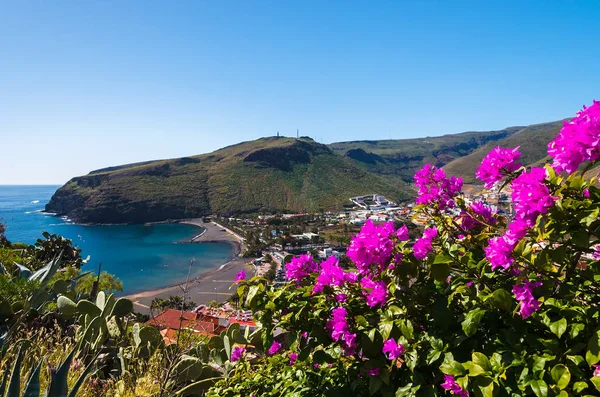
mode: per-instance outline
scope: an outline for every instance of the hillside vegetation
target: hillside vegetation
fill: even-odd
[[[58,190],[47,205],[46,210],[66,215],[79,222],[96,223],[120,223],[157,221],[195,217],[211,214],[237,214],[264,211],[314,211],[341,208],[351,196],[372,193],[383,194],[394,200],[403,200],[411,197],[411,190],[401,181],[385,180],[357,166],[350,160],[334,153],[327,147],[307,138],[296,139],[271,137],[229,146],[211,153],[190,157],[133,164],[94,171],[87,175],[74,178]]]
[[[448,174],[462,177],[465,183],[482,183],[475,178],[475,173],[482,160],[490,150],[497,146],[508,148],[512,148],[520,146],[521,157],[520,162],[525,165],[529,165],[544,162],[548,159],[547,150],[548,142],[552,140],[558,133],[563,125],[563,121],[552,122],[539,124],[528,126],[505,138],[494,142],[490,142],[466,156],[458,158],[446,164],[444,168]]]
[[[333,151],[346,157],[359,167],[389,179],[399,178],[411,184],[414,172],[424,164],[429,163],[441,167],[458,158],[468,155],[476,150],[489,143],[493,143],[509,137],[525,127],[510,127],[499,131],[477,132],[469,132],[433,137],[409,139],[369,141],[357,141],[333,143],[329,145]]]

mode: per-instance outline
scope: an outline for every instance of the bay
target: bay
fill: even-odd
[[[97,270],[98,264],[102,264],[102,270],[114,274],[124,282],[124,295],[137,292],[169,286],[185,280],[190,262],[194,258],[192,277],[222,265],[234,256],[234,249],[229,243],[186,243],[193,237],[201,233],[202,229],[194,225],[180,224],[99,225],[90,226],[78,225],[56,216],[42,213],[45,205],[59,186],[0,186],[0,221],[7,225],[6,236],[10,241],[32,244],[38,239],[43,231],[59,234],[72,240],[75,245],[82,249],[83,257],[90,256],[90,261],[84,266],[84,270]]]

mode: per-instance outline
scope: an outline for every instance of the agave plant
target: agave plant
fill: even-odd
[[[21,377],[23,360],[23,356],[29,342],[22,341],[16,358],[10,372],[6,371],[0,384],[0,397],[41,397],[40,373],[44,359],[40,361],[31,372],[23,392],[21,392]],[[67,382],[71,363],[78,347],[74,347],[65,359],[58,366],[55,371],[51,371],[51,376],[49,385],[43,395],[45,397],[75,397],[79,389],[92,370],[97,357],[93,358],[76,381],[70,391]]]

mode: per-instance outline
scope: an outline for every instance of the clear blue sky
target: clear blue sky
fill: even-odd
[[[420,137],[474,130],[486,130],[550,121],[570,116],[583,105],[600,98],[600,43],[598,39],[599,1],[470,1],[233,1],[58,1],[10,1],[0,2],[0,184],[58,184],[97,168],[137,161],[200,154],[244,140],[280,133],[294,136],[296,130],[325,143],[347,140]]]

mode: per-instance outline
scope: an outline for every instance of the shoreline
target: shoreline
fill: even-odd
[[[244,238],[215,222],[205,223],[200,219],[177,220],[177,223],[188,224],[200,227],[204,229],[199,235],[194,237],[186,243],[200,243],[225,242],[230,244],[233,248],[233,255],[224,263],[190,278],[188,289],[188,297],[197,304],[205,304],[212,300],[224,301],[232,295],[236,290],[232,288],[234,277],[243,269],[251,272],[254,267],[250,264],[253,258],[244,258],[240,256],[244,248]],[[185,281],[173,285],[143,291],[123,296],[129,299],[134,303],[135,311],[149,314],[151,301],[156,298],[167,298],[172,295],[182,295],[185,284]]]

